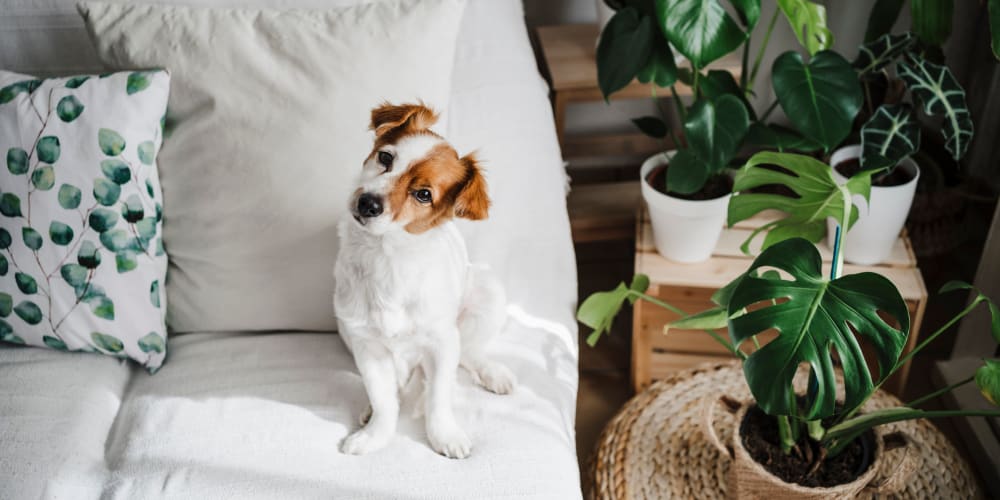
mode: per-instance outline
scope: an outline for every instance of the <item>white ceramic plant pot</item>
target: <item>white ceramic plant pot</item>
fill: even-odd
[[[711,255],[720,237],[725,221],[731,193],[716,199],[700,201],[688,200],[673,197],[655,190],[647,181],[648,176],[655,168],[667,164],[675,151],[669,151],[654,155],[646,160],[641,167],[641,192],[648,208],[652,225],[655,246],[658,252],[666,258],[680,263],[693,263],[707,260]]]
[[[893,246],[904,225],[912,203],[920,173],[920,169],[912,159],[907,158],[896,167],[910,173],[913,178],[906,183],[898,186],[884,187],[872,186],[868,206],[858,196],[854,199],[859,208],[859,219],[849,231],[843,248],[845,261],[855,264],[870,265],[881,263],[889,257]],[[830,165],[834,167],[841,162],[860,157],[862,149],[858,144],[837,149],[830,158]],[[836,224],[831,218],[828,222],[828,231],[827,244],[832,249],[835,236]],[[848,180],[834,169],[833,176],[840,185]]]

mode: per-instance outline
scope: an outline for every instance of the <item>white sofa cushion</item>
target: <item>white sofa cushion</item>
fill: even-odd
[[[352,182],[372,144],[368,127],[370,109],[383,101],[422,101],[442,111],[447,108],[456,38],[464,2],[460,0],[391,0],[332,10],[208,9],[176,6],[84,3],[80,7],[102,61],[116,68],[161,66],[171,70],[173,84],[167,118],[168,133],[160,158],[164,198],[164,241],[171,256],[167,288],[169,301],[168,326],[175,332],[226,330],[334,330],[332,269],[337,247],[335,225],[346,211]]]
[[[161,119],[166,107],[170,77],[165,71],[131,72],[37,80],[27,76],[0,70],[0,155],[6,159],[5,168],[0,168],[0,299],[0,340],[64,350],[84,350],[131,358],[155,372],[165,357],[165,337],[163,283],[168,262],[161,243],[161,195],[155,159],[162,139]]]

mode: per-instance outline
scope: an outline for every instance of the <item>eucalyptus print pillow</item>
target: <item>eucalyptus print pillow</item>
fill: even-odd
[[[67,351],[86,351],[133,359],[154,373],[166,355],[165,298],[163,287],[167,265],[161,234],[162,197],[155,159],[160,146],[169,86],[169,73],[158,70],[41,80],[0,70],[0,157],[6,162],[0,170],[0,340]]]

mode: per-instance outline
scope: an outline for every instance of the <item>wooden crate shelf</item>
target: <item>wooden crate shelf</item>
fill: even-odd
[[[743,254],[739,247],[752,230],[775,219],[777,212],[764,212],[731,228],[725,228],[711,259],[700,263],[683,264],[670,261],[658,254],[653,244],[652,231],[645,209],[641,207],[636,228],[635,272],[648,275],[651,283],[648,293],[676,306],[687,313],[693,313],[712,307],[710,295],[747,269],[753,257]],[[731,355],[705,332],[673,329],[664,335],[664,325],[680,317],[676,314],[639,300],[633,309],[631,378],[634,390],[641,391],[653,381],[679,370],[690,368],[704,362],[731,359]],[[872,271],[883,275],[895,284],[908,306],[911,318],[911,332],[905,351],[911,350],[916,344],[927,298],[927,292],[906,233],[898,238],[891,255],[884,264],[873,266],[844,265],[845,274]],[[884,385],[885,389],[901,395],[910,370],[908,363]],[[819,248],[824,261],[824,272],[828,272],[832,255],[824,243]],[[759,336],[763,344],[775,334],[766,332]],[[719,334],[727,335],[724,329]]]

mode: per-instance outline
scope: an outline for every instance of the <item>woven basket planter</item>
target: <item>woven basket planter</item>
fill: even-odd
[[[628,402],[605,428],[588,463],[584,485],[586,497],[592,499],[724,499],[729,497],[727,476],[733,462],[728,452],[724,453],[712,443],[704,428],[706,406],[717,402],[723,394],[739,401],[751,399],[738,362],[722,364],[708,365],[674,374],[654,384]],[[957,451],[939,431],[925,419],[883,425],[880,432],[905,434],[910,442],[907,447],[886,450],[869,484],[897,492],[892,494],[863,489],[856,498],[912,498],[965,499],[978,497],[976,484],[971,472]],[[733,436],[737,418],[720,413],[711,423],[716,436]],[[864,407],[869,410],[901,405],[899,400],[885,392],[877,392]],[[906,481],[900,481],[895,473],[902,467],[913,470]]]

